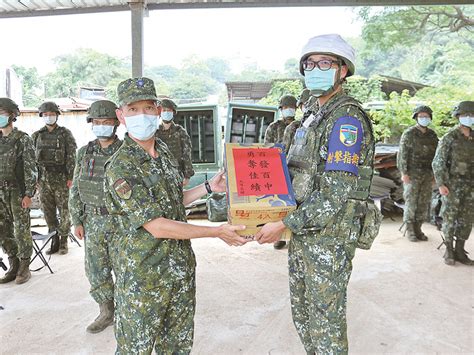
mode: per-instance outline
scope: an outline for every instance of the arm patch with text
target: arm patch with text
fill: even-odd
[[[360,157],[361,146],[363,137],[363,129],[361,123],[357,118],[350,116],[345,116],[337,119],[336,123],[334,125],[329,138],[327,159],[325,167],[325,171],[343,171],[351,173],[358,176],[358,168]]]

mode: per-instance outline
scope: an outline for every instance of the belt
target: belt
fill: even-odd
[[[105,216],[110,214],[107,209],[107,208],[103,206],[99,207],[95,207],[87,205],[85,205],[84,211],[87,213],[92,214]]]

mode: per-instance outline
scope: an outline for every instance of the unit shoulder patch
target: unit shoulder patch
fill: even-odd
[[[132,188],[130,184],[124,179],[120,178],[114,182],[113,187],[119,197],[125,200],[127,200],[131,198],[132,192]]]

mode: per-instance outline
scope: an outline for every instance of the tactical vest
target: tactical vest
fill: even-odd
[[[15,183],[17,179],[15,172],[16,171],[17,149],[18,144],[20,136],[8,136],[0,139],[0,182],[4,182]],[[13,135],[14,131],[10,134]]]
[[[412,153],[408,156],[407,163],[408,174],[414,170],[431,171],[431,165],[436,152],[437,144],[437,139],[435,133],[431,131],[429,131],[422,135],[421,132],[412,132],[411,151]],[[414,128],[414,130],[418,130],[418,128]]]
[[[98,207],[102,207],[105,205],[104,182],[105,175],[104,172],[105,163],[112,155],[105,154],[102,149],[94,152],[94,145],[99,144],[95,141],[89,143],[81,163],[79,179],[78,180],[78,188],[81,201],[88,206]]]
[[[449,173],[452,177],[457,178],[461,178],[466,181],[466,185],[472,183],[472,179],[474,178],[474,141],[465,137],[460,133],[456,132],[459,136],[455,138],[452,142],[450,160],[448,163],[449,167]]]
[[[354,99],[345,95],[343,95],[328,105],[317,112],[313,121],[307,128],[303,122],[297,130],[288,154],[288,165],[296,200],[300,204],[308,198],[313,191],[319,190],[320,178],[325,169],[328,146],[321,146],[321,140],[327,131],[330,120],[327,119],[333,111],[342,107],[351,105],[359,107],[370,130],[372,131],[372,125],[370,119],[366,116],[359,103]],[[360,156],[358,171],[357,187],[348,198],[359,200],[365,200],[368,198],[373,174],[373,160],[375,148],[375,143],[372,141],[371,145],[364,156]]]
[[[47,129],[39,131],[35,142],[36,154],[36,159],[39,165],[43,167],[58,167],[65,166],[66,162],[66,150],[64,130],[62,127],[58,127],[51,132],[50,133]]]

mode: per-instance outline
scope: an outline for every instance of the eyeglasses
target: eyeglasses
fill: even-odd
[[[317,61],[307,60],[303,61],[303,69],[306,71],[311,71],[317,66],[320,70],[324,71],[328,71],[332,66],[334,64],[341,65],[341,61],[339,60],[332,60],[324,59],[322,60]]]

